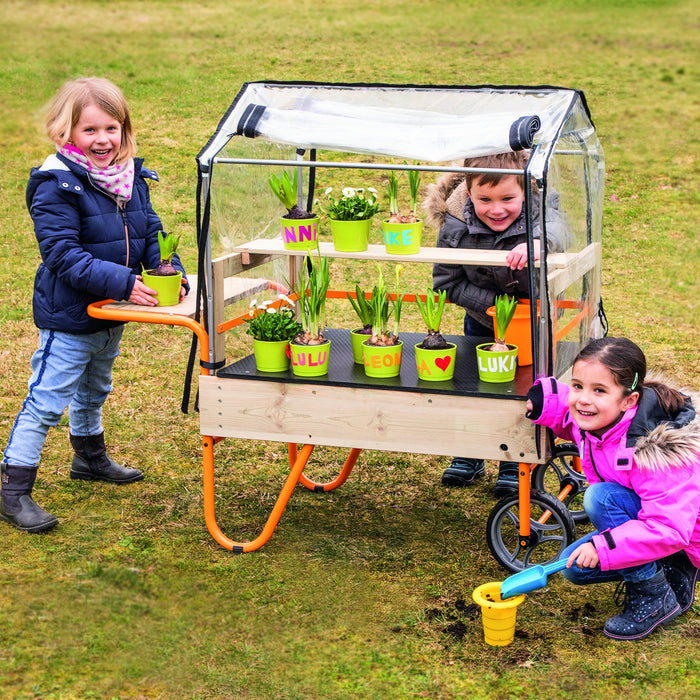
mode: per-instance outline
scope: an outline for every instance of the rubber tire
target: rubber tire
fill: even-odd
[[[576,536],[574,520],[565,505],[549,494],[531,490],[530,497],[530,525],[532,542],[523,548],[520,544],[519,529],[520,519],[518,494],[514,493],[500,500],[491,511],[486,526],[486,537],[489,548],[495,559],[509,571],[516,572],[537,564],[545,564],[556,560],[566,547],[574,541]],[[551,511],[551,515],[545,523],[540,525],[537,521],[546,510]]]
[[[572,443],[561,443],[554,446],[552,457],[548,462],[538,465],[532,470],[531,479],[531,489],[538,491],[548,493],[556,498],[561,490],[563,480],[572,480],[575,484],[574,489],[563,502],[569,510],[576,524],[584,524],[590,522],[583,508],[582,503],[583,495],[588,485],[585,476],[574,469],[567,458],[580,456],[577,446]],[[556,477],[556,487],[552,481]],[[546,488],[549,483],[550,488]]]

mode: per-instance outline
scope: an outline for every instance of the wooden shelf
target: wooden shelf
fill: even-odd
[[[197,281],[197,275],[188,274],[187,279],[190,285],[190,292],[181,303],[170,306],[146,306],[123,301],[116,301],[106,304],[103,308],[113,310],[134,311],[150,313],[163,313],[194,318],[195,312],[195,301]],[[224,279],[224,304],[229,304],[257,293],[269,287],[269,281],[264,279],[254,279],[231,277]]]
[[[384,245],[370,244],[367,250],[362,252],[337,252],[331,242],[319,242],[321,255],[332,258],[424,263],[435,263],[492,266],[506,266],[506,258],[509,251],[450,248],[422,247],[416,255],[395,255],[387,253]],[[285,248],[281,239],[259,239],[237,246],[235,250],[242,255],[243,265],[247,264],[245,256],[279,255],[303,257],[307,253],[303,250],[289,250]],[[578,255],[574,253],[554,253],[548,255],[547,262],[550,269],[565,269]]]

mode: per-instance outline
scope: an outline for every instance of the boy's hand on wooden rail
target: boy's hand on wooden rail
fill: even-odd
[[[506,257],[506,264],[513,270],[522,270],[527,264],[527,243],[521,243],[516,246],[510,251]],[[540,255],[538,247],[535,247],[535,261],[539,260]]]

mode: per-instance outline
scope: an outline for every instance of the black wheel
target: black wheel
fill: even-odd
[[[530,534],[524,544],[519,533],[520,517],[518,495],[514,493],[501,499],[494,507],[488,519],[486,533],[488,545],[495,559],[508,570],[516,572],[537,564],[543,564],[556,560],[566,547],[575,540],[575,524],[569,511],[559,500],[547,493],[532,491],[530,495]],[[537,522],[547,510],[551,513],[544,523]]]
[[[572,490],[563,501],[571,514],[575,523],[580,524],[588,522],[588,518],[583,508],[583,496],[588,484],[583,474],[575,469],[573,463],[573,458],[579,455],[576,445],[571,443],[562,443],[555,446],[551,457],[549,461],[534,468],[531,475],[531,488],[557,497],[565,486],[571,484]]]

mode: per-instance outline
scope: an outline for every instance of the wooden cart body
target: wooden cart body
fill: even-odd
[[[297,482],[320,492],[338,487],[347,477],[362,449],[458,455],[538,465],[550,458],[551,440],[524,417],[525,395],[534,378],[550,374],[565,377],[578,350],[591,338],[603,334],[600,294],[602,205],[604,157],[582,92],[556,87],[353,85],[261,82],[244,84],[198,158],[198,227],[199,267],[195,294],[178,308],[146,311],[123,304],[97,304],[92,314],[185,326],[193,330],[200,344],[199,408],[204,454],[205,517],[211,534],[224,547],[239,552],[255,550],[269,539]],[[313,206],[314,184],[336,168],[344,169],[360,180],[364,171],[419,169],[425,181],[447,172],[468,172],[463,157],[508,150],[523,118],[535,115],[540,125],[529,145],[531,153],[525,174],[531,307],[539,309],[532,319],[533,365],[519,368],[514,383],[490,386],[478,380],[473,352],[476,339],[459,338],[461,375],[446,384],[418,381],[410,358],[397,381],[370,381],[348,356],[347,331],[332,329],[336,364],[324,378],[302,379],[288,373],[272,376],[257,372],[249,351],[227,357],[227,335],[239,333],[250,298],[274,298],[286,280],[294,280],[306,253],[284,249],[278,230],[279,206],[266,183],[269,173],[296,168],[299,175],[299,204]],[[214,509],[214,443],[225,438],[287,442],[292,468],[263,532],[251,541],[230,540],[218,527]],[[505,266],[506,252],[424,247],[404,262],[486,266]],[[316,444],[351,448],[342,473],[330,484],[314,484],[303,475],[304,466]],[[376,243],[362,253],[339,253],[326,240],[319,245],[321,254],[362,266],[377,261],[403,262]],[[547,215],[553,206],[563,221],[564,239],[553,252],[548,247]],[[529,481],[521,469],[520,506],[527,508]],[[537,216],[543,233],[539,240],[531,235]],[[523,517],[521,530],[528,531],[530,522]]]

